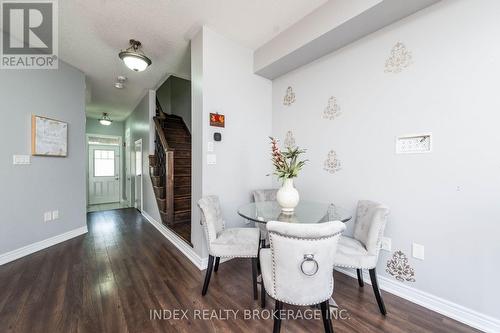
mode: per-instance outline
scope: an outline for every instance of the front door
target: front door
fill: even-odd
[[[89,148],[89,204],[115,203],[120,201],[120,180],[119,173],[120,167],[119,146],[112,146],[90,145]]]

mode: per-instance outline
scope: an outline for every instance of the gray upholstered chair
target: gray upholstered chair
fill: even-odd
[[[260,249],[260,260],[262,279],[264,288],[260,290],[265,298],[265,292],[275,299],[275,310],[281,312],[284,303],[303,306],[320,305],[326,332],[333,332],[329,309],[329,300],[332,294],[334,285],[333,274],[333,263],[338,241],[345,227],[342,222],[336,221],[314,224],[299,224],[272,221],[267,223],[267,228],[269,233],[270,249]],[[281,319],[278,314],[274,320],[274,332],[280,332]]]
[[[253,201],[255,202],[272,201],[276,201],[276,197],[277,195],[278,189],[265,189],[261,190],[256,190],[252,192]],[[269,242],[268,237],[268,233],[266,227],[266,225],[262,223],[256,223],[257,228],[260,230],[261,247],[265,247]]]
[[[389,211],[387,207],[375,202],[366,200],[363,200],[358,203],[353,237],[342,236],[339,240],[337,254],[334,261],[336,267],[353,268],[357,270],[358,283],[360,287],[364,286],[362,269],[368,269],[374,293],[381,313],[386,316],[386,309],[382,298],[380,292],[376,275],[376,267],[378,260],[381,243],[381,238],[383,235]]]
[[[219,199],[217,196],[206,196],[198,201],[198,205],[201,211],[201,223],[204,229],[208,246],[209,258],[205,279],[202,291],[203,297],[207,292],[212,272],[212,268],[216,273],[218,270],[219,262],[221,257],[244,258],[252,258],[252,264],[253,286],[254,299],[257,299],[257,259],[259,250],[260,236],[259,230],[255,228],[230,228],[226,229],[221,210]]]

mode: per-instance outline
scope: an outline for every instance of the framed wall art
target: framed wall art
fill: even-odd
[[[225,126],[225,116],[222,114],[214,113],[210,113],[210,126],[220,127],[224,128]]]
[[[68,123],[45,117],[34,115],[32,115],[31,124],[31,152],[33,156],[42,156],[63,157],[67,157],[68,139]]]

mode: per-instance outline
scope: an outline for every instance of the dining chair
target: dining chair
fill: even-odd
[[[219,198],[214,195],[210,196],[205,196],[198,201],[198,206],[201,211],[201,223],[203,227],[208,245],[209,258],[202,292],[202,296],[206,295],[212,272],[217,272],[221,256],[222,258],[252,258],[252,271],[254,299],[258,298],[257,289],[257,259],[259,250],[260,236],[259,230],[255,228],[226,228],[221,209]]]
[[[352,268],[356,269],[358,281],[360,287],[364,287],[363,276],[363,269],[368,269],[374,293],[381,313],[385,316],[387,312],[379,288],[376,273],[376,267],[381,246],[381,241],[389,212],[389,208],[379,203],[362,199],[358,203],[355,223],[353,237],[343,236],[339,240],[337,253],[333,264],[337,267]]]
[[[329,311],[329,300],[332,294],[334,285],[333,274],[333,262],[339,238],[346,226],[341,222],[335,221],[313,224],[299,224],[284,222],[271,221],[267,223],[271,248],[260,249],[260,261],[263,286],[261,290],[264,299],[266,293],[275,300],[275,311],[273,332],[278,333],[281,327],[281,315],[283,307],[283,303],[302,306],[320,305],[325,332],[333,332],[332,324]]]
[[[272,201],[276,201],[276,197],[277,195],[278,189],[264,189],[260,190],[254,190],[252,193],[253,201],[255,202]],[[261,223],[256,223],[257,228],[260,230],[260,234],[261,246],[262,248],[266,247],[266,243],[269,244],[268,233],[265,224]]]

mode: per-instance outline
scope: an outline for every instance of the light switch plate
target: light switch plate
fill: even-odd
[[[386,237],[382,237],[381,240],[381,249],[387,251],[391,251],[392,247],[392,242],[391,238]]]
[[[207,147],[207,151],[209,152],[213,152],[214,150],[214,143],[212,142],[208,142]]]
[[[216,163],[216,155],[214,154],[207,154],[207,164],[210,165],[215,165]]]
[[[424,260],[424,245],[413,243],[412,247],[412,251],[413,257],[417,259]]]
[[[44,215],[44,222],[48,222],[52,220],[52,212],[48,211],[50,212],[45,212]]]
[[[30,156],[28,155],[13,155],[13,164],[16,165],[26,165],[30,164]]]

